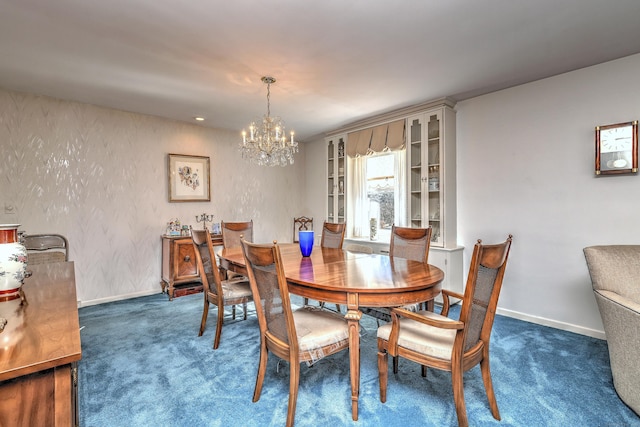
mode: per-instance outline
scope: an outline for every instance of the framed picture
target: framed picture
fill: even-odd
[[[168,154],[168,172],[169,202],[181,202],[210,201],[210,157],[184,155],[178,154]]]
[[[595,171],[596,175],[622,174],[631,173],[637,173],[638,169],[638,121],[634,121],[595,127],[596,148]]]

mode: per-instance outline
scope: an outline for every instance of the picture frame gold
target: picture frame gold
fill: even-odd
[[[210,157],[169,153],[167,158],[168,172],[168,199],[170,203],[177,202],[203,202],[210,201]]]
[[[634,121],[600,126],[595,127],[595,173],[597,176],[604,175],[613,175],[634,173],[638,173],[638,120]]]

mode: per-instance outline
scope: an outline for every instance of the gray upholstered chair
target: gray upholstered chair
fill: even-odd
[[[607,246],[592,246],[583,249],[591,279],[596,301],[600,312],[608,345],[614,387],[620,398],[633,410],[640,415],[640,245],[611,245]]]
[[[58,234],[34,234],[34,235],[24,235],[24,245],[27,250],[28,258],[28,265],[33,265],[60,262],[64,262],[69,260],[69,243],[65,236]]]

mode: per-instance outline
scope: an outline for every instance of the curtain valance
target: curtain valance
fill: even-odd
[[[382,152],[388,150],[394,150],[403,149],[405,142],[405,119],[392,122],[354,132],[348,134],[347,145],[347,155],[353,157]]]

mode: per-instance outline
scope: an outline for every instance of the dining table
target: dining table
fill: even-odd
[[[280,251],[285,275],[290,293],[323,302],[346,305],[346,318],[349,329],[349,346],[352,416],[355,422],[358,418],[358,404],[360,380],[360,357],[359,324],[362,314],[359,307],[396,307],[416,303],[431,301],[440,293],[444,272],[436,266],[406,259],[377,254],[354,253],[341,249],[314,246],[311,255],[307,257],[302,256],[299,245],[286,243],[278,244]],[[246,275],[245,261],[241,247],[223,249],[219,254],[221,259],[229,270]]]

